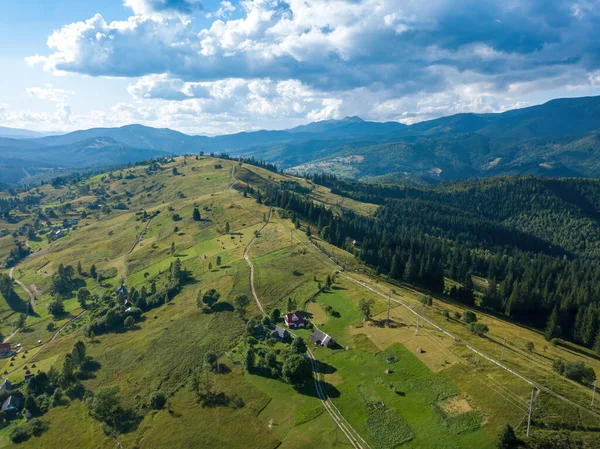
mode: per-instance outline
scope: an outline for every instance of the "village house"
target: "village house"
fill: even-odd
[[[318,346],[321,346],[330,347],[334,345],[334,342],[332,338],[321,330],[317,329],[310,337],[311,341]]]
[[[18,414],[21,409],[21,398],[15,395],[11,395],[3,402],[1,410],[8,415],[14,415]]]
[[[9,357],[13,355],[13,352],[10,343],[0,343],[0,358],[4,358]]]
[[[306,326],[306,321],[302,312],[298,310],[297,312],[291,313],[284,315],[284,322],[290,329],[303,328]]]
[[[65,236],[65,231],[61,229],[55,231],[54,236],[56,239],[59,239]]]
[[[290,335],[289,336],[289,332],[285,329],[279,326],[276,326],[274,331],[270,334],[271,337],[280,341],[284,341],[288,339]]]
[[[115,291],[115,295],[120,298],[123,297],[125,297],[125,299],[128,295],[128,291],[125,285],[123,284],[121,284]]]

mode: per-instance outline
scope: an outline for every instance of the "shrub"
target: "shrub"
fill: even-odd
[[[45,421],[38,419],[34,419],[27,423],[15,426],[10,432],[9,436],[13,443],[18,443],[23,442],[27,440],[33,436],[39,436],[48,429],[48,425]]]
[[[469,329],[472,333],[481,337],[485,335],[485,334],[489,332],[489,328],[486,324],[473,322],[469,324]]]
[[[463,319],[466,324],[469,324],[477,322],[477,318],[475,314],[471,311],[466,311],[463,316]]]
[[[151,396],[150,400],[150,404],[149,404],[152,409],[157,410],[161,409],[166,405],[167,399],[164,393],[160,392],[157,392]]]

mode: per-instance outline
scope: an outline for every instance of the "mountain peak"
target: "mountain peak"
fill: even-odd
[[[363,119],[357,116],[347,116],[340,120],[339,119],[340,122],[351,123],[361,123],[365,122]]]

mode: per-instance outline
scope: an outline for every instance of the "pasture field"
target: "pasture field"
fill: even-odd
[[[582,360],[600,373],[600,362],[590,351],[568,344],[552,346],[537,332],[475,310],[479,320],[490,327],[486,338],[474,336],[454,314],[466,310],[444,297],[433,296],[433,305],[423,308],[418,296],[425,293],[408,285],[392,284],[372,274],[349,253],[306,234],[304,222],[297,230],[288,214],[274,209],[264,230],[270,207],[243,193],[246,183],[256,189],[269,183],[292,180],[309,191],[314,200],[340,211],[346,208],[365,215],[374,213],[376,206],[342,198],[311,182],[225,159],[182,157],[162,162],[157,169],[138,165],[56,188],[46,184],[38,189],[44,195],[40,207],[54,226],[66,220],[78,220],[59,241],[30,241],[32,252],[17,263],[13,275],[35,296],[33,310],[20,330],[14,324],[30,299],[24,289],[15,283],[15,296],[0,301],[0,320],[5,337],[11,334],[10,343],[23,345],[14,359],[0,359],[0,373],[23,390],[25,373],[62,369],[66,355],[78,340],[84,341],[96,368],[82,383],[86,391],[96,392],[105,387],[118,387],[124,406],[136,412],[140,419],[132,429],[115,437],[124,448],[250,447],[295,449],[349,447],[349,443],[319,399],[312,383],[298,391],[280,380],[246,372],[241,362],[247,345],[247,319],[261,315],[251,295],[249,266],[243,255],[253,239],[247,253],[254,266],[254,290],[268,314],[276,308],[286,314],[290,297],[314,325],[333,337],[338,346],[315,349],[309,341],[312,330],[298,330],[314,351],[329,399],[372,448],[493,448],[497,434],[507,422],[521,431],[532,387],[517,377],[469,350],[472,346],[568,400],[590,407],[591,391],[552,372],[553,359]],[[76,297],[77,288],[86,287],[99,303],[115,297],[115,289],[122,283],[139,291],[155,282],[161,287],[172,263],[178,260],[191,277],[167,302],[146,311],[133,327],[86,337],[82,329],[92,322],[90,306],[82,307]],[[115,441],[89,413],[81,398],[70,398],[41,415],[49,430],[14,447],[75,448],[115,447]],[[599,428],[600,419],[543,390],[536,396],[534,431]],[[236,405],[204,406],[190,389],[190,380],[202,371],[206,353],[217,353],[223,371],[210,375],[211,386],[225,398],[236,398]],[[55,318],[47,310],[53,299],[53,276],[60,266],[80,263],[83,271],[74,276],[74,289],[62,295],[65,313]],[[212,289],[221,293],[216,308],[207,314],[197,306],[198,294]],[[0,256],[8,253],[24,235],[0,237]],[[162,410],[149,410],[147,404],[157,392],[166,394],[167,402]],[[245,316],[234,309],[235,296],[244,294],[251,299]],[[22,418],[0,428],[0,447],[10,447],[9,432]],[[373,301],[372,318],[364,322],[358,303],[363,299]],[[334,279],[331,290],[321,290],[328,275]],[[393,288],[392,301],[388,322],[387,294]],[[101,275],[97,280],[90,276],[92,264]],[[200,211],[200,221],[192,218],[195,207]],[[524,349],[527,342],[535,343],[532,351]],[[440,331],[439,325],[458,339]]]

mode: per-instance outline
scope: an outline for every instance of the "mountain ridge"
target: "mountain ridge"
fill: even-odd
[[[556,99],[543,104],[497,113],[461,113],[408,125],[397,122],[373,122],[354,116],[315,122],[284,130],[260,130],[213,136],[193,136],[167,128],[155,128],[134,124],[113,128],[93,128],[60,135],[31,138],[0,138],[0,150],[6,157],[31,159],[33,153],[40,160],[55,163],[56,159],[68,161],[71,167],[96,167],[101,163],[134,162],[170,154],[201,153],[222,153],[250,156],[277,164],[279,168],[301,172],[327,171],[358,179],[396,181],[416,178],[427,182],[515,174],[533,174],[551,176],[600,177],[600,140],[596,137],[600,130],[600,96]],[[80,150],[99,138],[109,139],[100,154]]]

